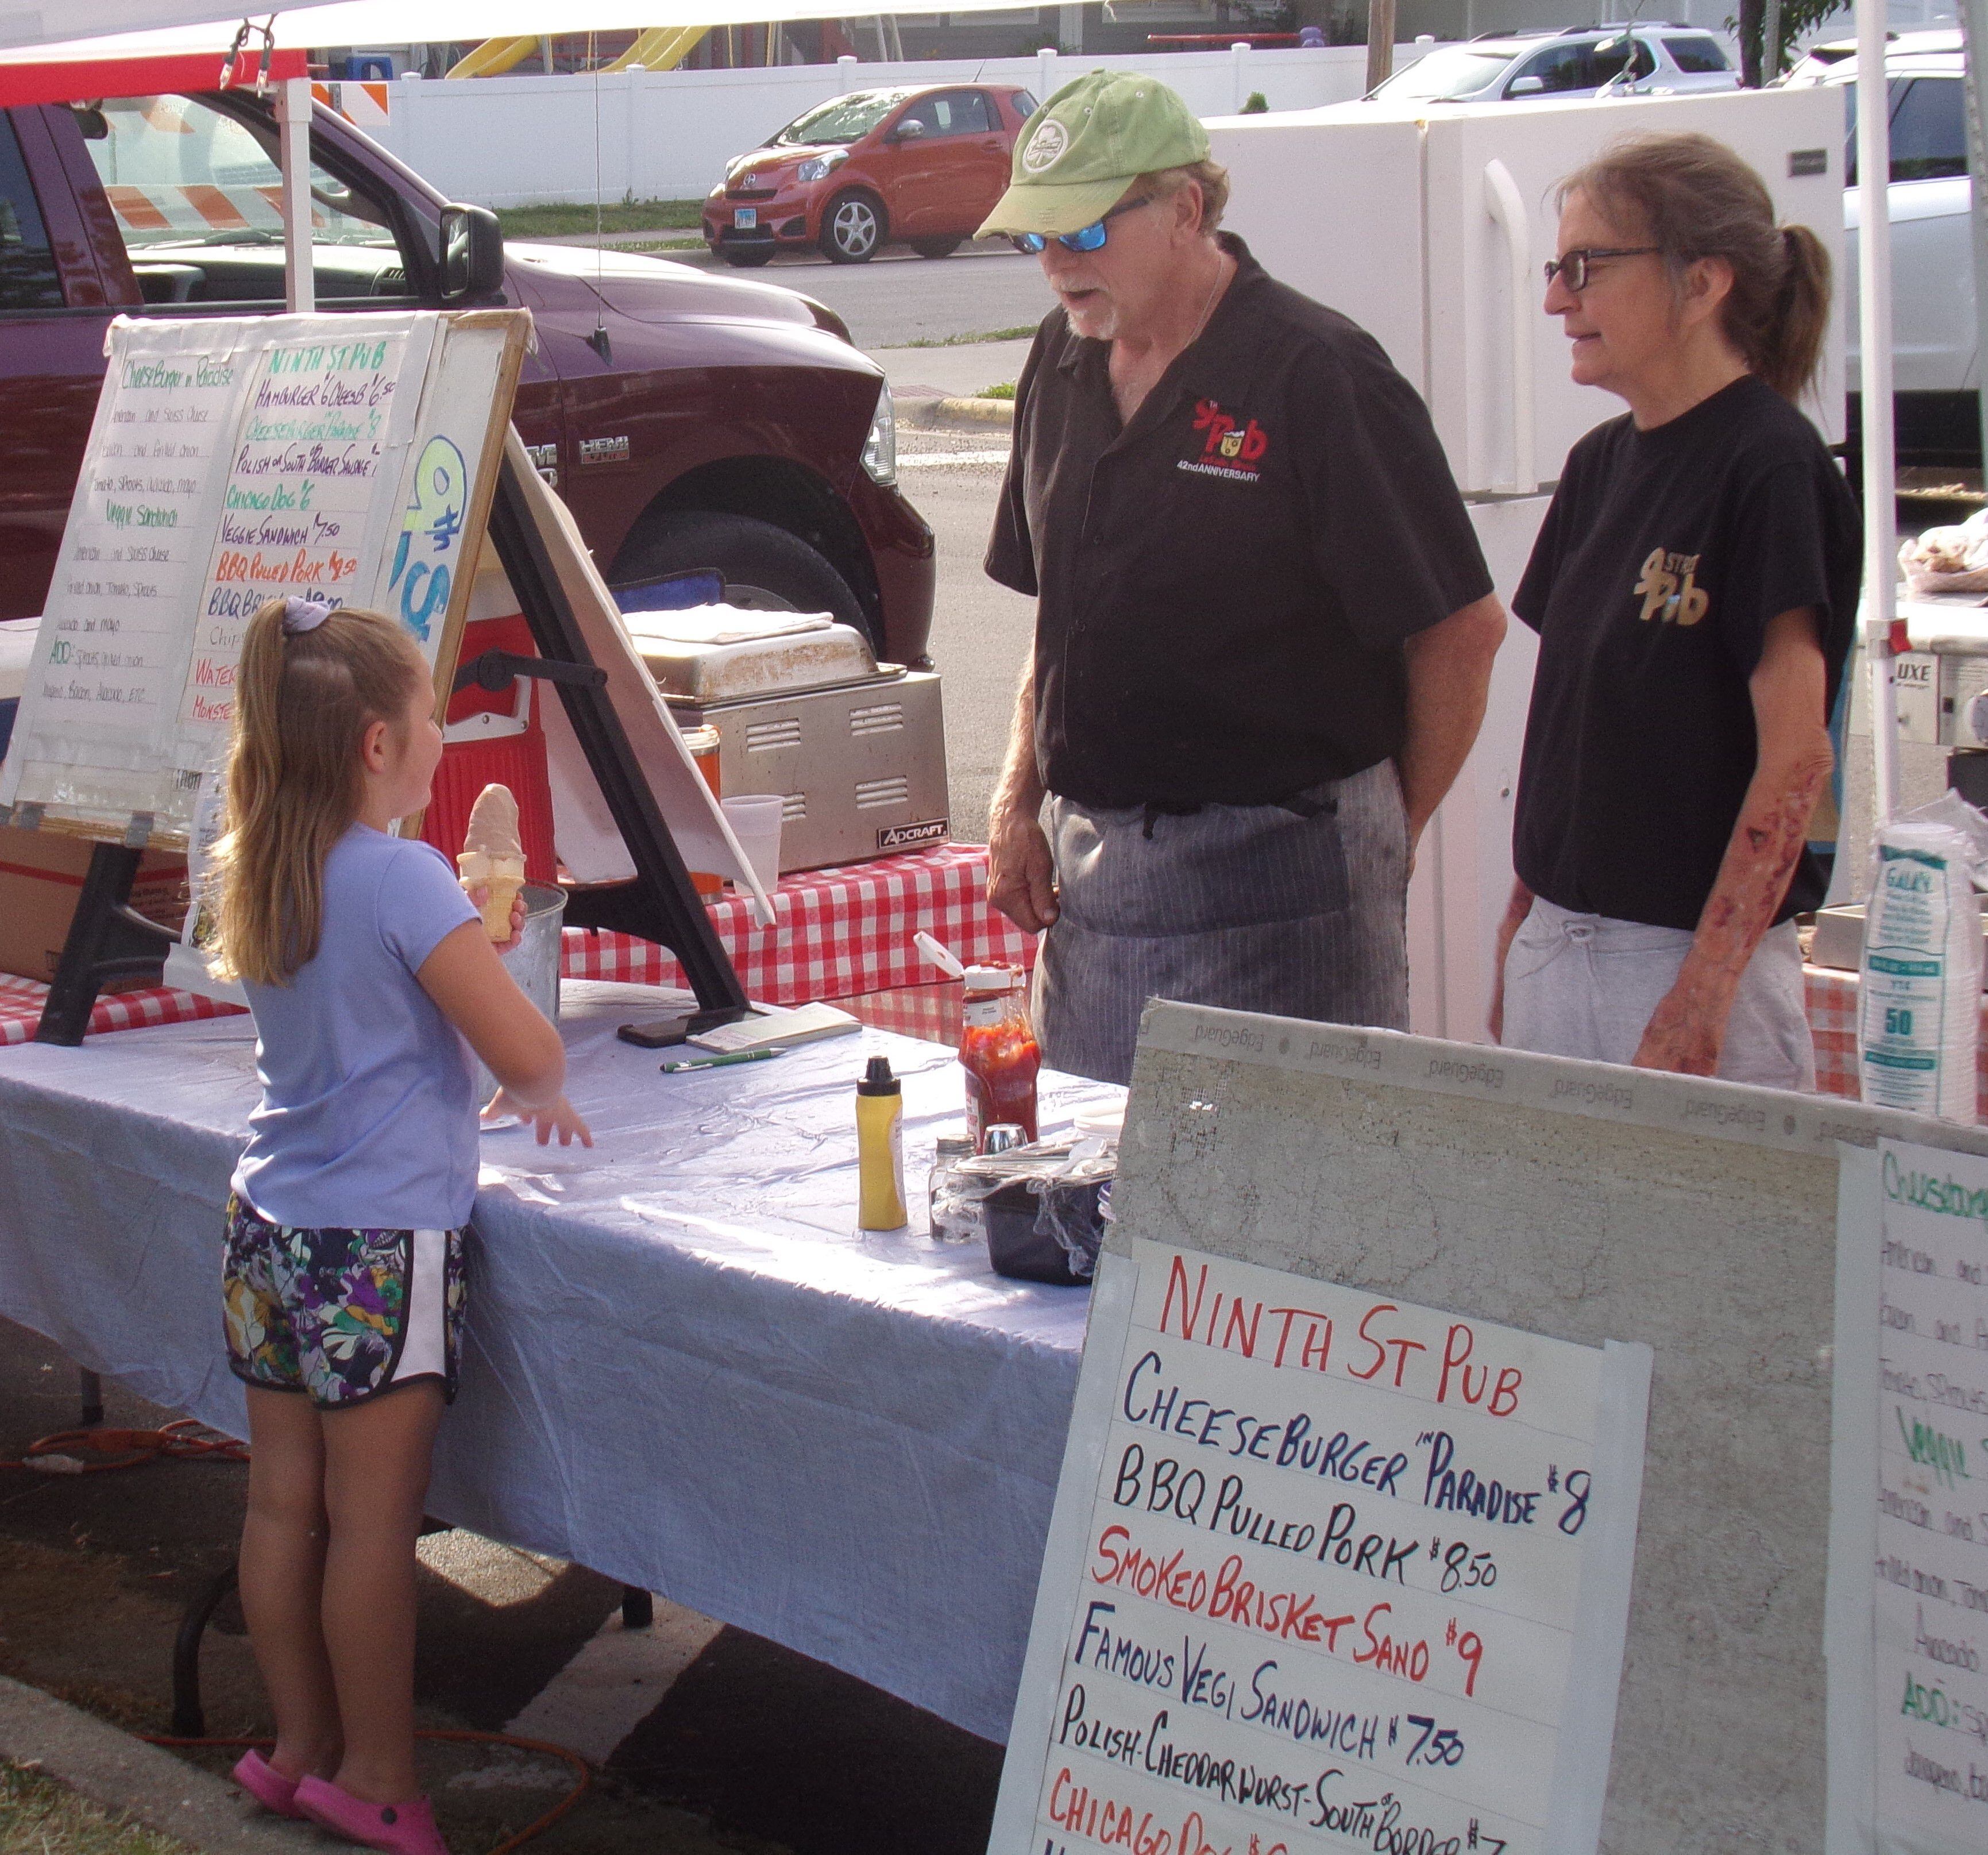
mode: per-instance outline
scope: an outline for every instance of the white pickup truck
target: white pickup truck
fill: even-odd
[[[1888,45],[1886,56],[1892,149],[1888,201],[1892,225],[1895,410],[1898,452],[1902,462],[1949,466],[1975,465],[1981,455],[1976,400],[1980,374],[1976,338],[1961,41],[1957,30],[1902,33]],[[1849,317],[1848,367],[1850,435],[1854,447],[1859,428],[1856,252],[1859,220],[1854,127],[1858,93],[1855,42],[1852,40],[1816,46],[1784,81],[1841,86],[1846,100],[1845,276],[1840,283]]]

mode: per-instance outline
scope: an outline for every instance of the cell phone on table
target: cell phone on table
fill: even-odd
[[[616,1036],[621,1041],[647,1050],[665,1048],[684,1043],[689,1037],[705,1032],[749,1014],[743,1007],[717,1007],[698,1010],[644,1023],[624,1024],[618,1027]]]

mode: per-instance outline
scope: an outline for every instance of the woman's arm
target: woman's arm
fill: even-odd
[[[1825,721],[1827,675],[1814,610],[1804,607],[1780,613],[1768,625],[1760,658],[1748,684],[1757,729],[1757,766],[1678,980],[1654,1013],[1633,1060],[1636,1066],[1708,1075],[1717,1071],[1732,1004],[1741,977],[1785,896],[1790,875],[1805,845],[1810,817],[1834,760]]]
[[[499,1082],[501,1092],[492,1105],[492,1112],[512,1112],[535,1122],[540,1145],[556,1131],[563,1146],[576,1137],[590,1147],[590,1131],[564,1098],[565,1055],[560,1034],[520,990],[499,959],[480,921],[466,922],[445,936],[422,963],[418,980]]]

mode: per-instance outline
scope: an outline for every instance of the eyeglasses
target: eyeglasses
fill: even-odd
[[[1573,250],[1557,259],[1547,261],[1544,266],[1545,282],[1550,289],[1557,276],[1570,292],[1578,294],[1586,288],[1591,279],[1591,268],[1594,262],[1643,255],[1658,255],[1663,249],[1660,245],[1631,248],[1593,248]]]
[[[1096,222],[1068,235],[1057,235],[1056,242],[1070,251],[1082,253],[1093,252],[1104,247],[1107,239],[1107,224],[1111,219],[1151,202],[1157,195],[1150,194],[1116,205]],[[1048,242],[1043,235],[1033,232],[1011,235],[1014,244],[1019,250],[1032,255],[1041,253]]]

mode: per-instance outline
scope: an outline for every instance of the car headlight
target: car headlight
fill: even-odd
[[[897,476],[894,408],[891,390],[887,381],[881,383],[875,414],[861,454],[861,463],[866,472],[877,485],[894,486]]]
[[[846,151],[837,150],[820,156],[810,157],[801,163],[797,171],[797,179],[804,183],[818,181],[823,179],[848,158]]]

